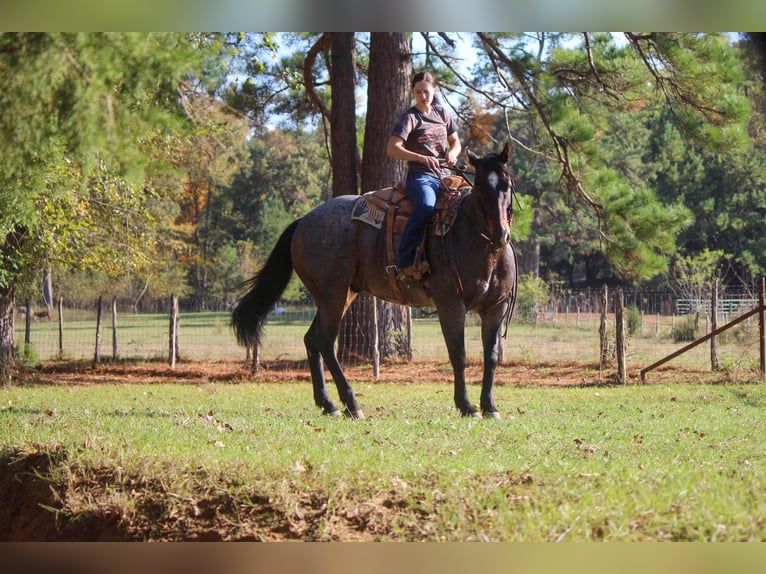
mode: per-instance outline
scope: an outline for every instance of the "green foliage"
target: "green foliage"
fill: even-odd
[[[627,320],[628,334],[632,336],[639,332],[641,325],[641,313],[638,307],[631,305],[626,308],[627,316]]]
[[[272,130],[262,138],[254,139],[250,144],[250,160],[232,180],[231,185],[221,189],[218,201],[212,206],[211,219],[212,239],[214,244],[223,243],[229,238],[239,241],[250,241],[254,247],[257,258],[262,262],[267,257],[285,227],[294,219],[303,215],[330,195],[331,177],[328,171],[329,164],[318,132]]]
[[[535,324],[537,322],[543,306],[548,303],[550,296],[550,292],[548,284],[542,279],[531,274],[524,274],[519,276],[518,281],[518,287],[515,311],[516,316],[520,317],[523,322]]]
[[[599,192],[597,196],[604,207],[605,254],[622,278],[638,281],[652,278],[666,271],[668,264],[668,257],[674,253],[676,248],[675,240],[680,230],[691,223],[688,210],[680,204],[664,205],[656,200],[656,195],[648,188],[630,186],[628,182],[609,168],[590,173],[586,181]]]
[[[627,45],[618,46],[610,34],[566,35],[546,33],[528,34],[483,34],[478,35],[486,52],[480,52],[476,83],[486,91],[504,119],[508,130],[537,153],[528,155],[529,166],[518,170],[521,176],[545,169],[541,157],[559,177],[543,187],[534,182],[531,191],[539,205],[540,226],[545,238],[538,238],[533,227],[531,240],[542,245],[543,262],[570,277],[578,265],[584,266],[586,275],[593,273],[588,267],[601,253],[606,257],[605,274],[634,282],[662,276],[677,248],[677,237],[693,225],[693,212],[705,202],[689,201],[682,191],[699,189],[707,164],[689,160],[688,150],[695,146],[709,156],[747,149],[749,141],[746,131],[750,107],[742,86],[745,79],[741,57],[722,35],[674,33],[652,34],[626,34]],[[748,249],[740,260],[751,267],[756,249]],[[707,197],[724,197],[719,190],[703,188]],[[506,76],[494,85],[499,67]]]
[[[32,343],[22,343],[15,353],[17,365],[23,368],[36,368],[40,362],[40,358],[36,348]]]
[[[162,149],[153,146],[184,126],[185,115],[178,96],[184,82],[211,63],[210,55],[220,56],[224,47],[209,38],[184,34],[96,33],[5,34],[0,35],[0,74],[4,87],[0,96],[0,143],[6,151],[0,159],[0,186],[3,190],[3,201],[0,205],[0,231],[5,239],[9,231],[22,232],[24,241],[17,241],[11,253],[8,249],[0,271],[0,286],[34,278],[36,270],[50,262],[120,273],[143,256],[149,258],[154,245],[145,238],[151,215],[145,208],[153,193],[145,187],[144,174],[162,164],[169,164]]]
[[[690,300],[694,306],[692,310],[696,312],[702,311],[696,306],[701,301],[711,299],[712,292],[717,278],[722,277],[720,266],[725,257],[724,253],[719,250],[710,250],[706,248],[701,253],[694,255],[679,255],[675,261],[672,275],[674,287],[679,296]]]
[[[680,343],[690,342],[696,339],[695,319],[691,314],[681,318],[672,328],[671,335],[673,342]]]
[[[514,200],[516,203],[513,207],[513,216],[511,232],[513,241],[523,241],[529,238],[531,230],[534,213],[532,205],[532,197],[521,195],[517,193]]]
[[[49,33],[0,35],[0,104],[5,113],[0,118],[0,237],[12,239],[0,257],[0,286],[15,285],[17,294],[35,291],[41,267],[53,266],[57,278],[78,286],[77,294],[109,288],[132,297],[163,297],[173,290],[199,298],[229,299],[238,279],[249,276],[265,258],[285,225],[331,195],[326,141],[304,92],[302,65],[318,34],[195,34]],[[478,55],[468,99],[461,96],[460,76],[442,65],[435,53],[453,53],[445,35],[429,34],[426,67],[438,68],[445,94],[454,91],[459,110],[463,134],[471,123],[485,143],[516,138],[512,162],[522,209],[516,208],[513,232],[522,262],[525,248],[540,247],[542,276],[560,276],[573,283],[618,278],[629,282],[665,277],[678,250],[689,258],[707,250],[725,252],[737,275],[761,275],[766,268],[766,242],[761,223],[766,217],[766,163],[763,118],[749,115],[763,98],[762,84],[744,75],[744,55],[719,34],[662,33],[625,35],[622,44],[609,34],[582,34],[535,32],[474,35]],[[327,59],[319,57],[315,67],[315,86],[324,103],[329,103]],[[362,86],[367,69],[365,35],[359,34],[358,78]],[[295,281],[285,297],[297,299],[303,294]],[[219,96],[232,108],[224,109],[209,94]]]

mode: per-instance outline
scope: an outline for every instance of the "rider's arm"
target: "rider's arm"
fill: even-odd
[[[423,163],[429,165],[429,167],[435,170],[439,170],[439,158],[428,156],[416,153],[406,149],[404,146],[404,139],[398,136],[391,135],[387,144],[387,155],[393,158],[398,159],[403,161]]]

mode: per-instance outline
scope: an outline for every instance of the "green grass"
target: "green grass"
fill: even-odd
[[[495,395],[504,420],[461,419],[452,408],[451,384],[404,384],[359,383],[354,386],[368,419],[360,421],[324,417],[314,408],[308,383],[193,384],[8,387],[0,395],[0,446],[6,458],[42,451],[54,460],[45,480],[68,487],[60,512],[72,519],[102,507],[105,496],[130,536],[140,539],[188,539],[213,528],[221,538],[340,540],[498,540],[525,541],[766,540],[766,437],[763,420],[766,398],[765,385],[661,385],[551,389],[498,386]],[[142,521],[148,499],[163,510]],[[215,528],[204,509],[217,505]]]

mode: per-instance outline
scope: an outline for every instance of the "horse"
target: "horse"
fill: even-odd
[[[267,316],[285,290],[294,270],[315,300],[317,311],[304,339],[312,381],[314,401],[324,414],[340,416],[340,410],[330,398],[325,379],[325,363],[334,381],[347,418],[363,419],[364,415],[336,355],[336,342],[343,316],[359,292],[363,291],[381,299],[413,307],[435,307],[453,371],[455,405],[463,417],[480,416],[477,408],[470,402],[466,385],[465,319],[467,311],[474,311],[480,316],[483,353],[483,371],[480,401],[481,414],[488,418],[500,418],[493,392],[502,329],[510,320],[515,302],[517,285],[517,260],[511,240],[514,182],[507,165],[511,154],[510,144],[506,144],[502,150],[480,157],[466,149],[466,157],[473,168],[474,184],[462,197],[453,222],[445,238],[426,232],[424,254],[431,270],[424,280],[413,280],[403,285],[391,280],[392,269],[381,246],[383,231],[351,218],[353,207],[360,196],[349,195],[334,197],[294,221],[284,230],[262,268],[243,285],[243,294],[232,310],[231,324],[239,344],[253,347],[261,341]]]

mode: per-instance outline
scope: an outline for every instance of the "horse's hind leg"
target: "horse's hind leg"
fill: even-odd
[[[316,342],[319,336],[318,314],[314,319],[308,331],[304,337],[304,343],[306,348],[311,375],[315,404],[322,409],[324,414],[339,415],[340,411],[330,398],[328,394],[327,389],[324,372],[324,364],[320,350]]]
[[[314,396],[318,406],[322,407],[325,413],[333,414],[337,413],[337,408],[328,397],[322,366],[322,358],[335,382],[341,401],[346,408],[344,413],[351,418],[364,418],[353,391],[338,360],[335,348],[335,343],[339,333],[341,320],[346,310],[357,295],[349,291],[346,296],[336,301],[326,301],[318,302],[318,312],[311,327],[304,338],[308,354],[314,389]]]

